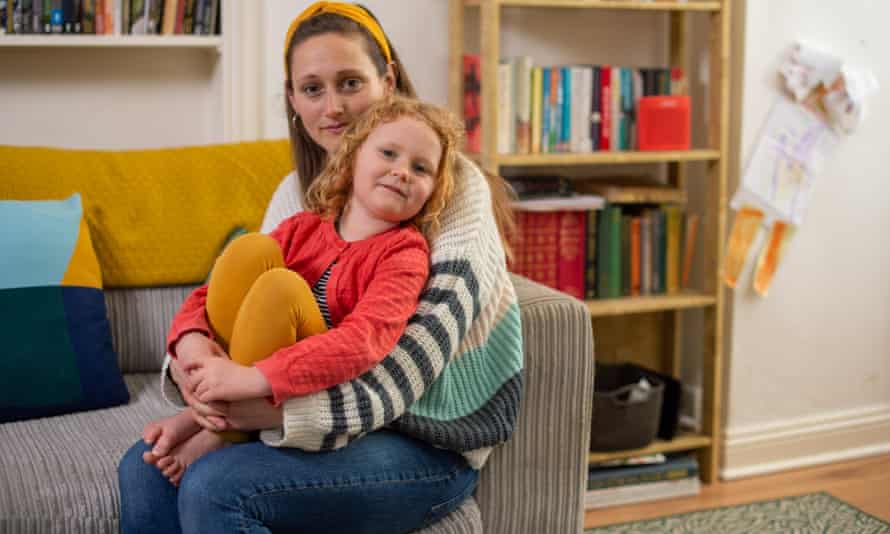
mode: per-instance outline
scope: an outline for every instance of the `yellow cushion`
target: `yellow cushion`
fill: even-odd
[[[288,143],[282,140],[166,149],[121,151],[74,150],[28,147],[0,146],[0,159],[3,163],[0,199],[20,200],[63,199],[78,191],[84,199],[86,216],[106,287],[131,287],[199,283],[207,274],[227,235],[238,226],[251,231],[258,230],[265,209],[278,183],[293,167]]]

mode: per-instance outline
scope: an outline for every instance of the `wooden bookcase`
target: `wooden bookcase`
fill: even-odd
[[[633,317],[658,317],[657,321],[647,321],[659,331],[655,336],[665,356],[659,359],[661,370],[679,378],[682,362],[683,313],[687,309],[701,309],[703,314],[700,332],[702,346],[702,428],[700,433],[682,433],[670,441],[657,440],[643,449],[604,453],[589,453],[589,463],[659,452],[697,451],[701,475],[705,482],[714,481],[718,475],[721,437],[723,295],[719,274],[726,223],[729,84],[730,0],[709,1],[697,0],[450,0],[449,17],[449,102],[452,110],[462,116],[465,24],[468,9],[479,10],[481,73],[481,152],[477,159],[485,169],[497,173],[512,166],[534,168],[634,164],[662,164],[666,166],[667,183],[676,188],[703,187],[706,191],[699,252],[705,260],[702,290],[672,294],[587,301],[599,350],[601,346],[596,327],[596,321],[610,321],[610,330]],[[687,29],[690,13],[703,13],[708,18],[709,66],[708,102],[694,102],[693,105],[707,106],[708,126],[706,146],[686,151],[662,152],[631,151],[549,154],[498,154],[497,149],[497,69],[500,56],[501,16],[503,7],[602,10],[661,11],[670,19],[669,40],[669,63],[690,72],[687,56]],[[707,183],[687,182],[688,165],[704,165]],[[624,327],[628,339],[637,332]]]

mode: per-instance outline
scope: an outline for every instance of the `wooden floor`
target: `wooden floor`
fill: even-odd
[[[890,522],[890,455],[881,455],[862,459],[725,482],[719,482],[703,486],[702,492],[698,496],[673,499],[588,511],[585,517],[585,528],[625,522],[648,519],[662,516],[823,491],[828,493],[874,516]]]

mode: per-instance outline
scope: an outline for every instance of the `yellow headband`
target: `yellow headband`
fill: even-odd
[[[332,2],[318,1],[307,8],[291,22],[286,35],[284,53],[285,73],[288,69],[288,48],[295,32],[303,22],[315,16],[325,13],[331,13],[339,15],[354,21],[367,30],[378,44],[382,51],[387,63],[392,62],[391,52],[384,33],[379,23],[361,7],[351,4],[340,2]]]

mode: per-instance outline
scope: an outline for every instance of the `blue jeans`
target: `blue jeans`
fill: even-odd
[[[207,454],[189,467],[178,490],[154,466],[143,463],[142,454],[149,448],[140,440],[122,458],[118,469],[121,494],[121,530],[123,534],[150,532],[166,533],[267,533],[271,532],[310,533],[316,532],[385,533],[408,532],[435,522],[457,508],[476,486],[478,475],[461,456],[392,431],[380,429],[334,452],[312,453],[290,448],[273,448],[258,442],[238,444]]]

